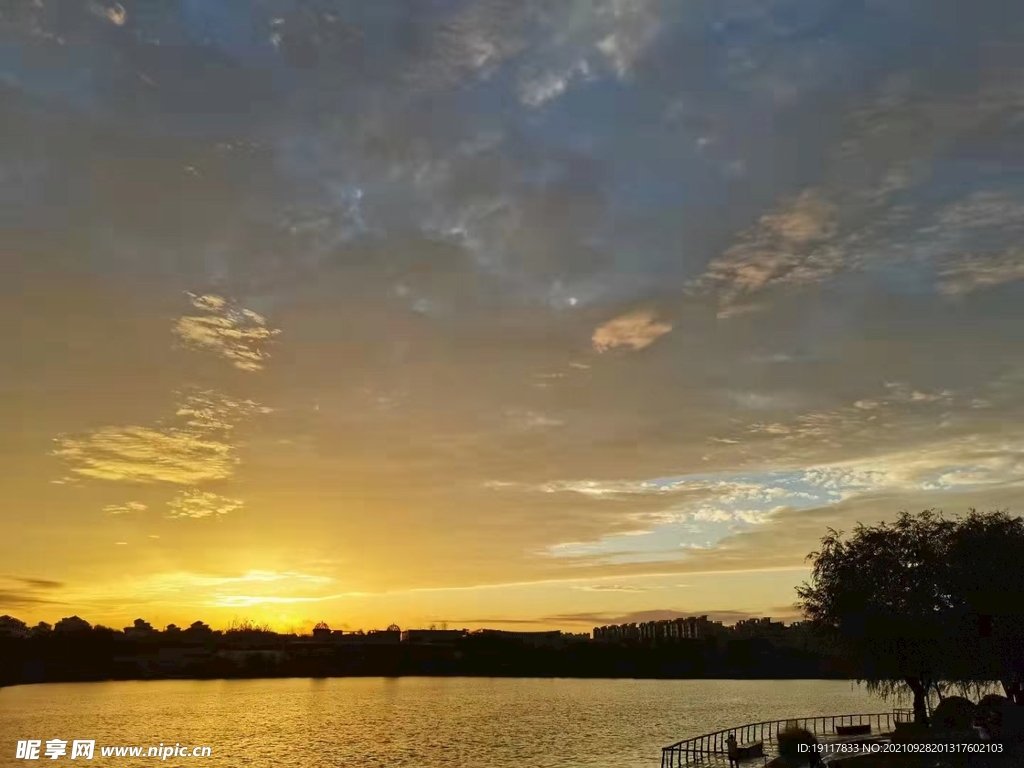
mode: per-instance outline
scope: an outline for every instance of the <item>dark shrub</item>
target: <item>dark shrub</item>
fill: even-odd
[[[914,742],[920,741],[928,738],[931,731],[930,727],[913,722],[897,722],[891,737],[892,741],[897,743]]]
[[[943,700],[934,710],[931,720],[933,726],[937,728],[954,729],[965,729],[970,727],[976,714],[976,706],[966,698],[953,696]]]
[[[1002,733],[1002,729],[1005,709],[1012,705],[1006,697],[996,694],[990,694],[982,698],[977,704],[975,718],[975,723],[983,728],[992,738],[998,738]]]
[[[818,741],[814,734],[805,729],[793,726],[789,726],[778,734],[777,741],[779,755],[787,765],[798,765],[809,764],[815,761],[815,753],[812,748],[817,745]],[[811,749],[800,750],[801,745],[806,745]]]

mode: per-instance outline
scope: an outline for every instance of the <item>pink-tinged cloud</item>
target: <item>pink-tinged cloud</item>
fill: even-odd
[[[669,323],[657,320],[654,312],[650,310],[639,310],[615,318],[598,327],[593,333],[592,342],[595,349],[602,353],[618,347],[628,347],[634,350],[641,350],[651,345],[660,337],[672,331],[673,326]]]

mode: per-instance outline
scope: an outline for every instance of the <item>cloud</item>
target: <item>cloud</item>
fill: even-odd
[[[179,393],[180,404],[176,412],[176,416],[185,418],[188,427],[203,432],[228,432],[253,415],[271,413],[272,409],[261,405],[250,399],[242,400],[235,399],[213,390],[193,390]]]
[[[39,597],[30,592],[22,591],[15,591],[0,589],[0,606],[11,609],[24,608],[32,608],[40,605],[57,603],[57,601],[50,600]]]
[[[1024,251],[1017,249],[986,256],[965,256],[948,263],[938,270],[939,289],[942,293],[952,296],[957,296],[1013,282],[1024,280]]]
[[[235,429],[256,414],[265,414],[271,411],[252,400],[235,399],[211,389],[187,389],[177,393],[178,402],[173,417],[152,427],[136,426],[104,427],[82,436],[59,436],[51,454],[66,461],[73,476],[86,479],[147,484],[158,483],[193,487],[179,495],[171,503],[172,517],[198,517],[226,514],[241,504],[194,488],[206,482],[230,479],[239,465],[238,446],[231,438]],[[118,515],[144,511],[148,507],[140,502],[133,501],[123,504],[111,504],[103,509],[107,514]]]
[[[579,586],[578,589],[585,591],[606,592],[637,593],[648,591],[648,588],[635,585],[615,584],[594,584],[590,585]]]
[[[708,484],[700,481],[676,480],[651,481],[647,480],[565,480],[551,481],[536,485],[521,484],[507,481],[487,481],[483,486],[492,490],[515,490],[536,493],[554,494],[571,493],[598,499],[627,498],[637,496],[663,496],[692,491],[700,491],[709,488]]]
[[[162,604],[168,604],[185,608],[225,608],[288,603],[319,602],[355,596],[359,593],[326,593],[334,579],[319,574],[294,571],[253,570],[244,572],[222,572],[174,570],[125,576],[117,575],[107,580],[90,579],[87,584],[63,593],[62,599],[80,609],[88,607],[95,611],[123,615],[127,607],[134,611]]]
[[[118,515],[127,514],[145,511],[147,509],[147,505],[140,502],[132,501],[121,504],[115,504],[107,505],[103,510],[106,514],[113,515]]]
[[[25,577],[7,576],[0,576],[0,609],[30,609],[41,605],[60,604],[50,593],[62,589],[65,585],[61,582],[50,580]]]
[[[243,501],[228,498],[212,492],[192,489],[180,492],[168,503],[169,512],[167,517],[173,519],[189,518],[194,519],[222,516],[230,513],[242,507]]]
[[[590,68],[586,59],[582,59],[562,71],[548,71],[525,80],[520,87],[520,97],[523,103],[531,107],[540,107],[562,95],[569,87],[574,79],[587,77],[590,73]]]
[[[20,583],[32,589],[41,590],[59,589],[65,586],[64,582],[47,579],[32,578],[26,577],[6,577],[9,579]]]
[[[125,8],[119,3],[114,3],[107,5],[94,2],[89,5],[90,10],[96,15],[107,20],[117,26],[123,26],[127,19],[127,14]],[[43,5],[40,1],[39,5]]]
[[[818,190],[808,189],[775,212],[761,217],[756,226],[740,235],[738,242],[708,264],[705,273],[691,286],[698,291],[714,290],[719,294],[720,317],[733,316],[744,311],[736,306],[737,302],[774,286],[783,285],[793,286],[816,283],[840,270],[843,265],[842,251],[833,241],[838,229],[837,208],[821,196]]]
[[[517,430],[541,430],[563,426],[566,421],[537,412],[529,410],[508,409],[505,414],[505,419],[510,426]]]
[[[103,427],[84,437],[59,437],[53,454],[69,463],[74,474],[93,479],[145,483],[158,482],[186,485],[227,478],[232,474],[238,461],[233,445],[192,431],[129,426],[125,427]]]
[[[187,315],[177,319],[173,326],[173,332],[187,347],[213,352],[229,361],[237,369],[250,372],[261,370],[268,355],[264,347],[280,330],[267,327],[266,319],[249,309],[237,308],[221,296],[188,294],[194,307],[205,314]]]
[[[597,41],[596,48],[607,58],[613,69],[620,78],[627,78],[635,63],[655,40],[662,26],[654,3],[650,0],[612,0],[597,12],[611,20],[611,32]]]
[[[410,62],[404,78],[417,90],[438,90],[460,85],[470,79],[484,78],[503,62],[521,52],[528,45],[523,36],[525,17],[517,3],[511,3],[506,0],[485,0],[464,5],[452,16],[435,27],[421,56]]]
[[[762,525],[766,523],[775,515],[789,508],[785,506],[779,506],[769,510],[733,510],[731,514],[735,520],[750,525]]]
[[[728,392],[727,396],[731,402],[744,409],[757,410],[789,409],[794,407],[797,403],[798,399],[795,395],[787,394],[748,392]]]
[[[965,403],[957,398],[952,390],[926,391],[915,389],[903,382],[890,382],[885,385],[884,393],[875,397],[855,400],[850,406],[801,413],[784,422],[754,422],[746,426],[747,434],[764,436],[786,443],[803,443],[816,442],[819,446],[836,448],[891,435],[893,426],[900,423],[906,428],[919,424],[933,424],[935,408],[962,407]]]
[[[981,491],[987,487],[1002,487],[1007,489],[1024,486],[1024,433],[986,436],[976,435],[938,441],[910,450],[891,452],[870,458],[855,459],[806,469],[804,475],[806,481],[837,492],[840,498],[852,498],[863,495],[882,493],[914,493],[971,488]]]
[[[657,321],[655,313],[649,310],[639,310],[621,316],[607,322],[596,329],[592,337],[593,347],[599,352],[605,352],[618,347],[628,347],[634,350],[639,350],[649,347],[659,338],[672,331],[672,324],[665,322]]]
[[[937,223],[944,228],[955,230],[972,229],[987,230],[1009,228],[1017,232],[1024,230],[1024,201],[1000,191],[984,190],[971,193],[964,199],[943,208],[937,215]]]

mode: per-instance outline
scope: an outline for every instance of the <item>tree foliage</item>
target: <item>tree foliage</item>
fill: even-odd
[[[855,665],[856,675],[872,689],[886,695],[909,689],[913,694],[916,721],[927,722],[925,703],[928,691],[942,681],[955,681],[962,687],[981,681],[1001,680],[1010,695],[1023,679],[1018,649],[1024,636],[1020,624],[1020,595],[1024,593],[1024,520],[999,512],[981,514],[973,510],[965,517],[949,519],[931,509],[916,515],[902,512],[894,522],[868,526],[859,523],[849,538],[831,528],[822,540],[820,550],[808,556],[812,563],[811,580],[797,589],[802,609],[817,631]]]

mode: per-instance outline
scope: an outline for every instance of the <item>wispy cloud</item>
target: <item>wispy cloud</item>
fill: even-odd
[[[0,575],[0,609],[23,609],[36,607],[42,605],[60,603],[56,595],[65,585],[61,582],[44,579]]]
[[[654,41],[661,28],[661,24],[655,3],[650,0],[613,0],[598,12],[610,20],[611,28],[607,35],[598,40],[596,47],[607,59],[618,76],[623,79],[629,75],[635,63]]]
[[[1024,251],[1016,248],[999,253],[981,256],[969,255],[953,261],[938,270],[939,290],[950,296],[963,295],[987,288],[1024,280]]]
[[[574,79],[587,77],[590,72],[590,67],[586,59],[581,59],[563,70],[557,71],[548,71],[525,78],[520,87],[520,97],[523,103],[531,107],[539,107],[561,96],[569,87]]]
[[[584,585],[577,588],[583,591],[606,592],[637,593],[648,591],[649,588],[636,585],[620,584],[599,584]]]
[[[231,478],[239,464],[238,447],[232,436],[233,430],[254,415],[271,411],[252,400],[238,400],[211,389],[189,389],[177,393],[179,401],[173,417],[153,427],[136,426],[104,427],[82,436],[59,436],[52,454],[67,462],[73,477],[105,481],[149,484],[160,483],[190,487],[175,496],[169,503],[169,518],[197,518],[226,515],[239,508],[243,503],[196,487],[204,483]],[[104,511],[111,516],[145,511],[148,507],[140,501],[105,506]]]
[[[261,405],[250,399],[238,400],[213,390],[192,390],[179,393],[180,404],[176,412],[176,416],[184,419],[188,427],[203,432],[226,432],[232,430],[240,423],[254,415],[271,413],[272,409]]]
[[[265,349],[268,342],[281,331],[267,326],[265,318],[251,310],[234,306],[225,298],[212,294],[201,295],[189,294],[192,306],[203,314],[186,315],[176,320],[173,326],[173,333],[188,347],[212,352],[228,360],[234,367],[244,371],[257,371],[262,369],[268,354]]]
[[[744,307],[751,308],[749,298],[772,286],[816,283],[843,267],[842,250],[833,242],[838,228],[838,209],[814,189],[808,189],[773,213],[763,216],[753,228],[741,234],[737,243],[709,263],[703,276],[693,283],[694,289],[718,291],[721,317],[732,316],[743,310],[736,305],[742,298]]]
[[[147,505],[143,503],[135,501],[129,501],[122,504],[115,504],[107,505],[103,510],[106,514],[113,515],[120,515],[141,512],[147,510]]]
[[[231,475],[237,462],[233,447],[227,443],[192,431],[131,426],[102,428],[84,437],[59,437],[53,454],[69,463],[74,474],[93,479],[147,483],[158,482],[186,485],[227,478]]]
[[[242,501],[225,497],[211,492],[194,489],[180,492],[168,503],[169,512],[168,517],[173,519],[184,518],[199,519],[226,515],[242,507]]]

